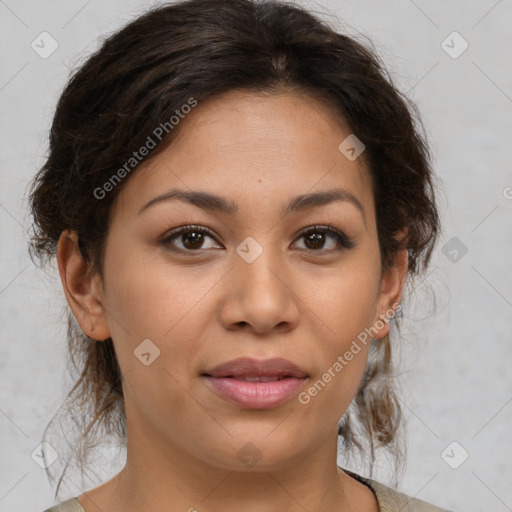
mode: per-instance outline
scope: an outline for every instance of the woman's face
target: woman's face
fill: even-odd
[[[349,160],[337,147],[351,134],[329,109],[309,97],[290,94],[267,96],[233,92],[196,106],[181,122],[179,135],[168,148],[134,172],[114,203],[104,259],[104,282],[96,277],[104,315],[93,319],[94,331],[112,337],[122,373],[129,438],[143,453],[186,455],[225,469],[250,467],[254,462],[264,471],[292,464],[336,439],[337,424],[357,391],[366,364],[368,348],[360,334],[375,325],[374,338],[385,336],[388,326],[376,321],[392,307],[400,287],[395,273],[382,276],[373,197],[368,171],[361,157]],[[211,369],[238,358],[252,358],[257,366],[238,365],[216,372]],[[285,365],[263,364],[274,357],[286,360],[302,371],[295,374]],[[177,189],[186,196],[164,197]],[[256,382],[253,378],[263,375],[269,378]],[[184,232],[169,236],[178,227]]]

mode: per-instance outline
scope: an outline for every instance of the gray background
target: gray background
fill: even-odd
[[[340,17],[348,33],[362,32],[372,38],[398,85],[418,103],[433,146],[436,170],[442,181],[443,193],[439,196],[444,232],[427,276],[419,283],[406,313],[400,353],[402,400],[407,419],[408,465],[400,488],[407,493],[456,511],[512,511],[511,431],[512,423],[512,274],[509,266],[512,243],[512,143],[512,75],[510,65],[512,1],[357,1],[325,0],[318,3],[301,2]],[[57,97],[68,77],[69,70],[98,46],[98,37],[112,31],[144,10],[151,3],[136,1],[40,1],[0,0],[0,51],[1,167],[0,216],[1,234],[0,321],[2,332],[0,351],[0,512],[15,510],[19,512],[40,511],[53,503],[53,492],[43,471],[30,456],[40,443],[43,429],[61,402],[70,383],[66,373],[65,327],[61,317],[65,303],[55,269],[42,273],[28,259],[26,230],[29,223],[24,196],[28,182],[44,159],[48,131]],[[31,43],[45,30],[58,42],[58,49],[44,60],[31,47]],[[457,31],[470,46],[454,59],[441,46],[451,32]],[[386,483],[392,482],[386,457],[379,457],[376,477]],[[451,36],[447,41],[452,53],[461,49],[461,42]],[[80,494],[77,488],[69,490],[69,496]],[[119,463],[108,476],[122,469]],[[465,451],[470,456],[460,465]]]

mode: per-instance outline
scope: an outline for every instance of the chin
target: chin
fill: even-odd
[[[276,439],[272,442],[264,438],[269,434],[265,433],[265,435],[240,437],[238,440],[233,440],[229,449],[223,452],[210,453],[213,457],[209,461],[212,465],[226,470],[242,472],[258,472],[279,471],[288,469],[294,465],[301,456],[297,451],[297,445],[287,446]]]

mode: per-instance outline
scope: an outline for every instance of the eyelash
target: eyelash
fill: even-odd
[[[334,238],[338,246],[337,251],[354,248],[356,245],[353,240],[348,237],[342,232],[328,225],[315,225],[306,228],[300,231],[297,239],[302,238],[312,233],[317,233],[328,234]],[[192,250],[177,248],[172,246],[171,241],[178,236],[187,233],[194,232],[209,236],[215,240],[215,238],[210,230],[202,226],[194,225],[187,225],[176,228],[167,234],[160,242],[164,246],[168,249],[178,252],[186,252],[190,253],[203,251],[209,249],[200,249]],[[324,251],[329,252],[333,250],[317,249],[301,249],[303,250],[315,253]]]

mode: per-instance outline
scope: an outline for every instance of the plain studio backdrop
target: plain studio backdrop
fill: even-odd
[[[434,165],[444,188],[438,199],[444,229],[430,268],[405,313],[400,349],[401,395],[408,437],[407,467],[400,490],[455,511],[511,511],[512,401],[512,273],[510,268],[512,241],[512,74],[510,64],[512,4],[510,0],[468,1],[364,1],[324,0],[318,3],[298,2],[321,12],[331,12],[343,22],[339,27],[351,34],[361,32],[372,39],[398,86],[419,105],[435,156]],[[66,367],[65,324],[61,316],[65,302],[57,272],[50,267],[45,275],[31,263],[26,249],[29,218],[23,198],[29,181],[43,161],[47,148],[47,136],[57,99],[73,67],[98,46],[98,37],[110,33],[145,10],[152,3],[133,0],[101,2],[97,0],[44,1],[0,0],[0,39],[1,169],[0,216],[1,234],[0,315],[1,336],[0,355],[0,511],[39,512],[53,503],[53,491],[37,457],[44,427],[56,411],[70,385]],[[91,488],[121,470],[124,458],[104,468],[93,468],[102,480],[85,483]],[[390,484],[391,476],[385,456],[378,459],[376,478]],[[69,498],[84,489],[69,487]]]

